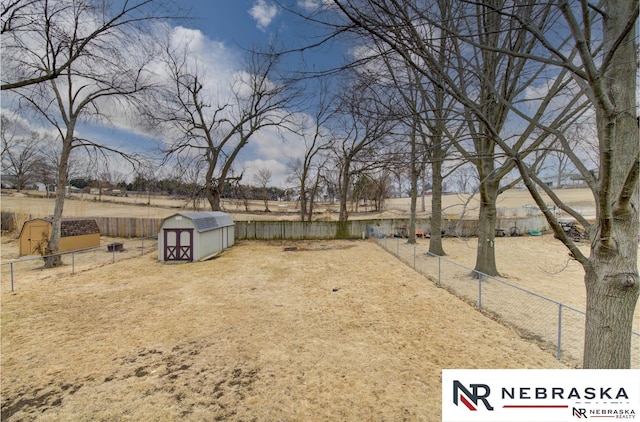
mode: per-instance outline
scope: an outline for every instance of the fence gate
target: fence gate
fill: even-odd
[[[164,261],[193,261],[193,229],[185,228],[180,228],[176,229],[163,229],[164,233]]]

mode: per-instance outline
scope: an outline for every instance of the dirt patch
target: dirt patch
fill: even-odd
[[[341,250],[346,249],[356,246],[353,244],[345,244],[341,245],[333,244],[320,243],[306,242],[299,242],[294,245],[284,247],[284,252],[293,252],[314,251]]]

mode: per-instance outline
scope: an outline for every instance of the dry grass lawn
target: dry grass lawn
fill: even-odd
[[[297,243],[297,251],[284,251],[288,243],[241,242],[214,260],[184,265],[160,264],[152,253],[70,276],[23,280],[15,293],[2,290],[2,419],[7,421],[182,420],[305,421],[320,420],[439,421],[441,404],[441,369],[446,368],[563,368],[555,358],[446,292],[367,240]]]
[[[564,368],[550,353],[520,338],[515,332],[490,319],[419,274],[370,241],[282,242],[242,242],[210,261],[176,265],[158,263],[155,252],[85,271],[33,271],[20,273],[16,292],[9,291],[4,268],[1,293],[1,408],[3,421],[185,420],[282,421],[368,420],[385,421],[440,421],[442,368]],[[583,270],[568,257],[566,249],[552,235],[496,239],[498,266],[508,282],[584,310]],[[65,215],[163,217],[176,213],[180,204],[136,206],[90,201],[67,201]],[[54,201],[2,195],[2,209],[41,216],[51,214]],[[475,240],[445,239],[448,259],[472,267],[475,259]],[[15,235],[2,238],[2,261],[18,257]],[[590,202],[575,190],[566,190],[574,204],[588,207]],[[504,207],[522,206],[521,191],[504,198]],[[403,216],[402,204],[390,202],[386,215]],[[249,218],[292,218],[285,213],[243,215]],[[636,327],[640,327],[640,308],[636,313]],[[428,240],[419,240],[419,246],[426,249]]]

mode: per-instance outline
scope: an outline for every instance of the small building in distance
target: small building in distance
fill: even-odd
[[[59,248],[60,252],[64,252],[86,248],[100,245],[100,230],[95,219],[81,218],[63,218],[61,222],[61,235]],[[53,219],[49,217],[34,219],[25,222],[21,230],[19,237],[19,251],[20,255],[43,254],[51,235]]]
[[[158,260],[164,262],[177,261],[190,262],[206,260],[212,257],[233,245],[235,241],[235,225],[231,216],[222,212],[180,212],[164,219],[158,233]]]

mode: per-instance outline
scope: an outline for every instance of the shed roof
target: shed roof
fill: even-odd
[[[62,218],[61,223],[61,237],[66,237],[90,234],[100,234],[100,229],[95,219],[85,218]],[[44,218],[38,218],[28,221],[42,220],[52,224],[54,218],[50,217],[46,217]],[[20,231],[23,231],[27,221]]]
[[[198,232],[204,232],[215,229],[234,225],[233,219],[229,214],[217,211],[210,211],[208,212],[181,212],[167,218],[169,219],[179,215],[189,219],[192,221],[195,227]]]

